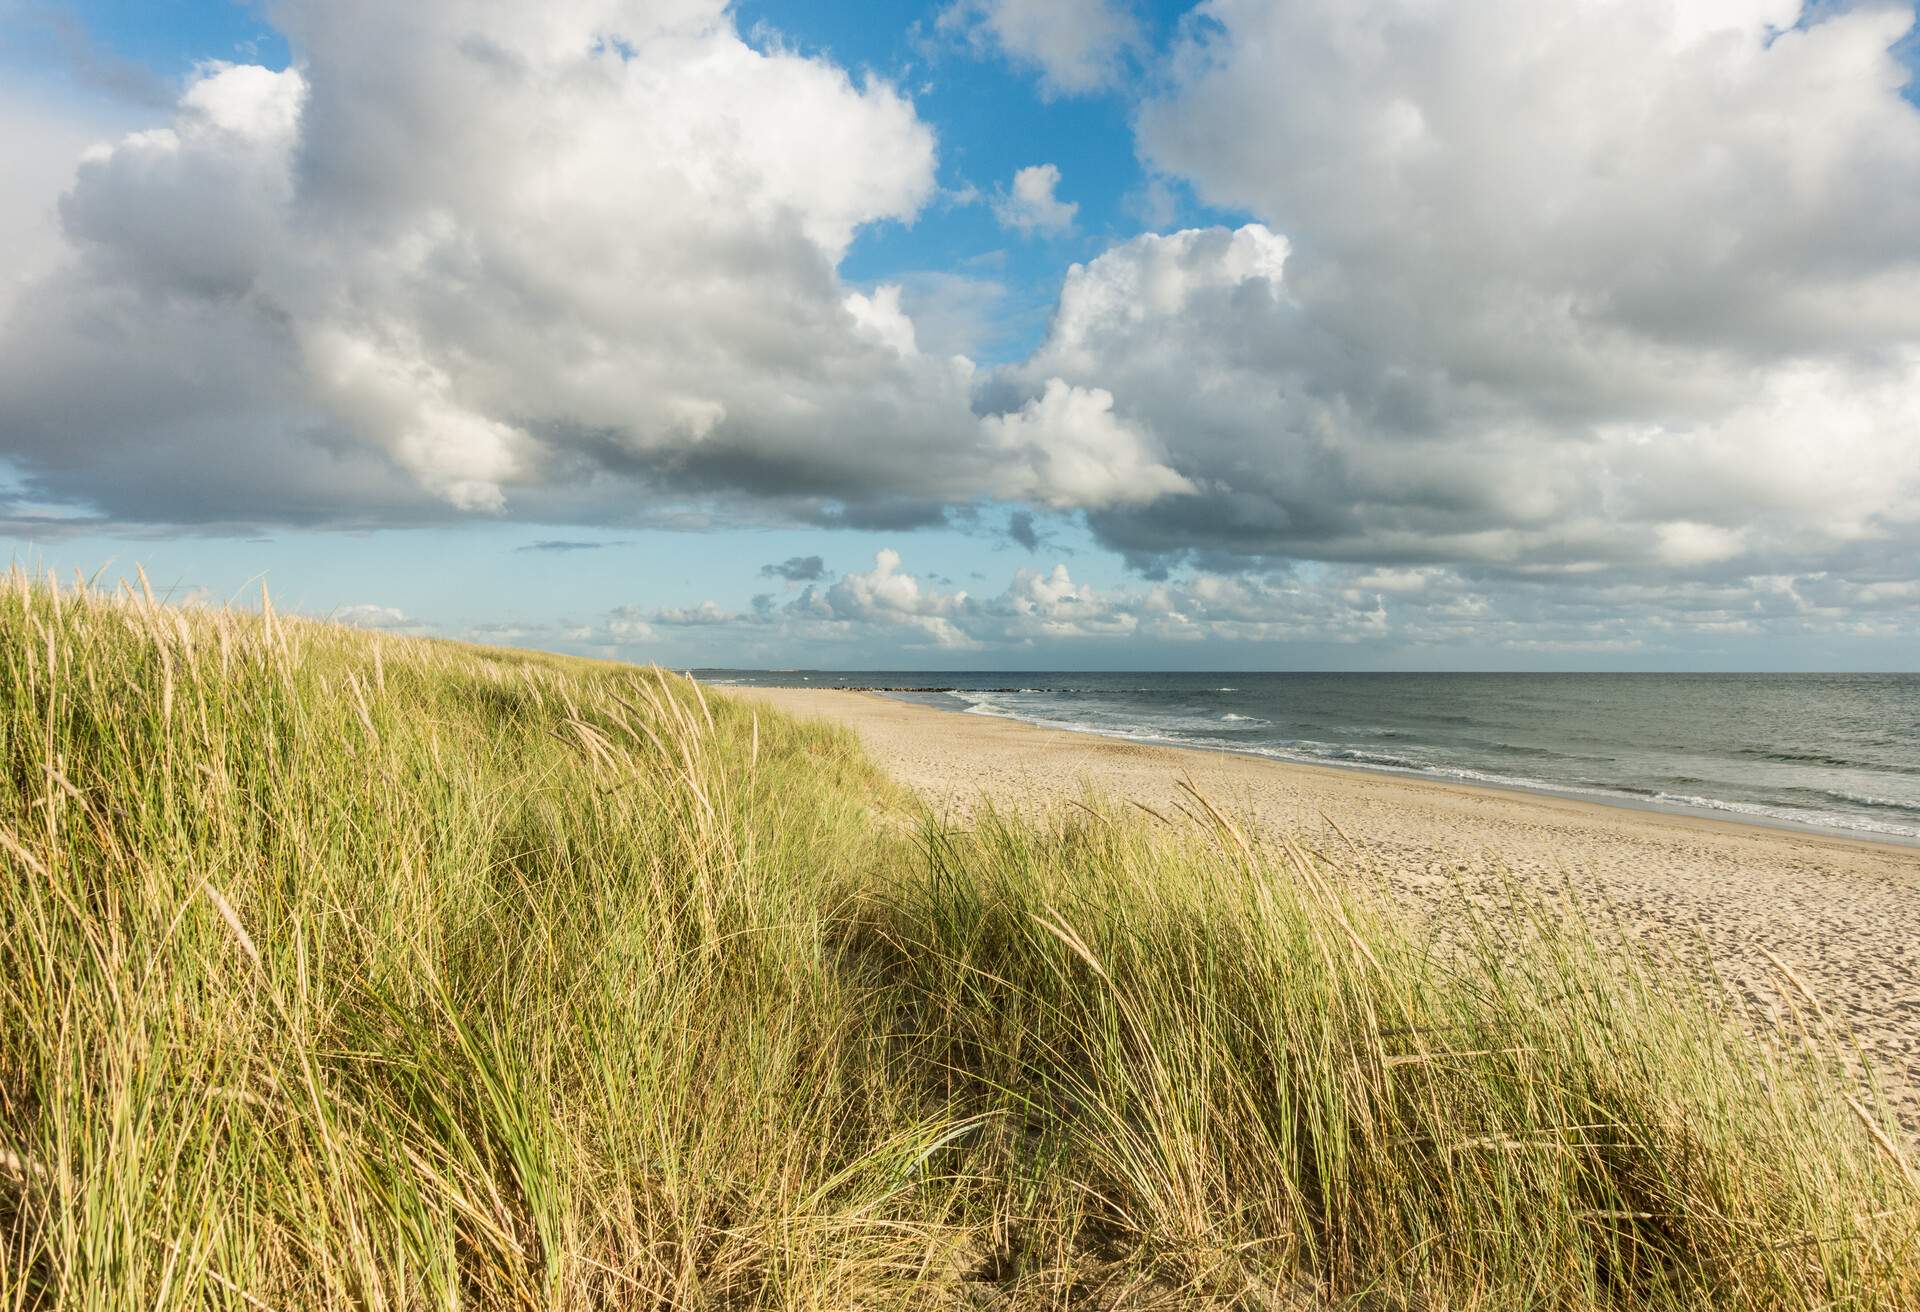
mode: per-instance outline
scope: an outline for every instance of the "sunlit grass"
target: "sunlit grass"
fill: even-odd
[[[1919,1193],[1896,1133],[1848,1100],[1860,1078],[1807,1003],[1805,1029],[1763,1043],[1728,1023],[1707,995],[1566,913],[1520,900],[1500,922],[1459,927],[1445,953],[1371,904],[1321,855],[1256,847],[1204,800],[1162,819],[1093,804],[1049,825],[1001,818],[958,832],[921,816],[840,731],[756,711],[656,671],[355,632],[263,613],[170,609],[145,596],[55,589],[14,574],[0,597],[0,770],[0,1306],[22,1308],[1187,1306],[1904,1308],[1920,1303]]]

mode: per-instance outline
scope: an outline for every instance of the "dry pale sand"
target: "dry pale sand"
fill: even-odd
[[[763,699],[789,712],[834,719],[854,727],[876,762],[934,806],[962,818],[985,800],[1005,809],[1057,806],[1089,789],[1167,810],[1179,796],[1182,779],[1244,818],[1331,851],[1348,852],[1334,825],[1360,849],[1359,865],[1422,915],[1444,916],[1458,889],[1487,894],[1504,875],[1547,891],[1568,887],[1616,909],[1635,931],[1686,953],[1704,943],[1724,976],[1757,1008],[1777,1005],[1783,984],[1764,952],[1776,953],[1875,1052],[1892,1098],[1910,1128],[1920,1122],[1920,849],[1501,790],[1129,742],[929,708],[870,693],[812,689],[728,689]]]

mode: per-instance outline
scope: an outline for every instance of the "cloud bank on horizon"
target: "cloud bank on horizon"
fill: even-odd
[[[916,578],[896,550],[831,582],[818,555],[762,570],[800,592],[743,609],[621,606],[571,636],[616,646],[687,628],[734,629],[811,650],[878,631],[905,645],[968,651],[1116,637],[1439,641],[1471,631],[1519,644],[1616,641],[1623,625],[1733,632],[1906,633],[1920,607],[1920,122],[1895,46],[1914,26],[1912,6],[1761,0],[1472,0],[1204,0],[1159,44],[1120,0],[959,0],[932,16],[934,36],[1032,71],[1047,98],[1134,93],[1135,152],[1157,183],[1182,186],[1236,223],[1122,235],[1065,269],[1043,338],[1013,359],[976,359],[928,346],[900,282],[849,282],[841,268],[863,230],[913,223],[941,203],[941,135],[906,87],[747,31],[721,0],[570,0],[532,8],[496,0],[289,0],[275,9],[292,65],[203,64],[162,122],[86,151],[65,177],[54,252],[0,298],[0,450],[17,474],[15,531],[56,531],[64,520],[186,533],[263,526],[432,526],[480,516],[601,529],[679,522],[911,529],[1006,508],[1014,541],[1038,551],[1041,520],[1073,520],[1143,577],[1119,588],[1076,585],[1065,566],[1018,572],[1004,594],[985,599]],[[989,204],[1017,241],[1077,227],[1074,180],[1044,158],[999,181]]]

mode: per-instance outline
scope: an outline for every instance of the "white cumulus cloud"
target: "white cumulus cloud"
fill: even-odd
[[[341,607],[330,613],[328,618],[337,623],[363,628],[381,630],[396,630],[416,627],[416,622],[399,609],[374,603],[359,603]]]
[[[617,514],[619,506],[712,493],[793,498],[953,500],[975,484],[967,373],[915,354],[894,292],[854,300],[837,282],[836,264],[858,226],[913,218],[934,191],[935,138],[899,91],[817,59],[747,45],[717,1],[666,6],[582,0],[544,6],[296,1],[277,10],[297,56],[291,69],[204,65],[167,123],[89,152],[60,203],[68,254],[61,269],[22,291],[0,336],[0,438],[35,490],[128,520],[422,521],[444,512],[505,510],[559,521]]]
[[[1071,228],[1078,210],[1078,203],[1062,201],[1054,194],[1062,176],[1056,165],[1046,163],[1018,169],[1014,176],[1010,192],[995,202],[994,211],[1001,224],[1027,234],[1038,232],[1051,235],[1061,234]]]
[[[1114,414],[1114,396],[1102,389],[1079,387],[1055,377],[1047,379],[1043,393],[1013,412],[986,416],[981,422],[996,447],[1007,454],[1000,494],[1011,499],[1037,501],[1060,507],[1097,507],[1154,501],[1160,497],[1194,492],[1193,484],[1165,464],[1151,437]]]
[[[1760,0],[1204,0],[1151,77],[1134,121],[1148,175],[1249,222],[1132,237],[1067,270],[1045,338],[1027,360],[977,368],[974,344],[1000,336],[1018,290],[949,269],[847,286],[839,263],[862,228],[913,221],[936,196],[936,134],[902,91],[827,60],[745,40],[721,0],[561,0],[554,4],[289,0],[277,10],[296,58],[288,70],[211,63],[190,78],[170,115],[76,159],[50,231],[44,193],[0,218],[33,247],[0,307],[0,449],[24,507],[77,525],[419,524],[483,513],[546,523],[797,521],[903,530],[994,498],[1076,517],[1165,588],[1107,598],[1102,623],[1215,634],[1236,623],[1361,633],[1383,612],[1399,633],[1555,634],[1540,641],[1626,643],[1606,609],[1656,630],[1775,632],[1813,623],[1878,633],[1912,615],[1920,542],[1920,118],[1891,47],[1913,24],[1909,6]],[[1023,623],[1066,623],[1092,594],[1046,572],[995,600],[944,591],[894,559],[798,595],[778,623],[892,624],[950,646],[1016,640]],[[1143,50],[1129,9],[1103,0],[961,0],[940,22],[1039,71],[1053,93],[1105,88]],[[1053,163],[1014,175],[1000,217],[1023,232],[1066,232],[1077,218]],[[1033,511],[1007,506],[1009,530],[1034,551]],[[683,629],[775,624],[758,610]],[[657,635],[675,621],[638,611],[618,621]]]
[[[1174,52],[1165,89],[1143,107],[1138,128],[1147,163],[1217,205],[1257,216],[1243,227],[1142,235],[1069,270],[1048,335],[1031,359],[996,374],[994,407],[1010,418],[1057,384],[1104,394],[1190,492],[1089,506],[1097,535],[1151,571],[1181,561],[1306,559],[1411,568],[1441,563],[1518,578],[1589,576],[1717,582],[1824,573],[1912,578],[1920,556],[1920,111],[1900,93],[1907,74],[1887,49],[1912,23],[1908,9],[1634,0],[1544,8],[1511,0],[1434,5],[1415,0],[1209,0]]]
[[[1188,547],[1350,559],[1444,559],[1575,570],[1611,567],[1762,572],[1840,562],[1867,540],[1910,560],[1920,525],[1912,435],[1920,421],[1920,111],[1900,94],[1906,74],[1887,49],[1913,22],[1910,9],[1877,5],[1806,10],[1791,0],[1627,0],[1545,7],[1514,0],[1435,5],[1416,0],[1209,0],[1173,57],[1170,87],[1141,112],[1140,144],[1153,167],[1185,178],[1212,204],[1252,211],[1262,222],[1237,234],[1138,240],[1070,276],[1057,329],[1030,371],[1102,388],[1168,438],[1173,466],[1217,496],[1176,500],[1102,523],[1111,542],[1145,553]],[[1265,249],[1275,260],[1253,273],[1244,252]]]
[[[1127,5],[1116,0],[958,0],[941,12],[936,25],[943,31],[960,33],[981,50],[996,48],[1015,64],[1032,68],[1040,74],[1042,89],[1050,95],[1082,94],[1112,87],[1124,71],[1126,54],[1140,42],[1139,25]]]
[[[1849,636],[1888,639],[1912,634],[1920,586],[1911,580],[1860,581],[1823,572],[1706,581],[1553,575],[1531,580],[1449,565],[1390,570],[1354,564],[1182,570],[1161,581],[1101,587],[1074,577],[1066,563],[1017,570],[998,592],[951,588],[909,569],[899,551],[884,549],[871,567],[808,587],[786,603],[764,595],[747,611],[728,611],[710,602],[686,611],[623,607],[581,636],[590,646],[639,659],[779,659],[858,667],[894,659],[1052,651],[1103,662],[1193,661],[1187,649],[1210,644],[1228,658],[1286,666],[1303,651],[1328,652],[1365,643],[1377,653],[1414,653],[1421,664],[1451,664],[1556,653],[1578,658],[1637,652],[1725,651],[1727,642]]]
[[[857,291],[840,283],[838,263],[861,226],[913,220],[935,194],[936,138],[900,90],[816,58],[743,40],[721,0],[571,0],[535,8],[490,3],[291,0],[276,11],[296,57],[289,69],[208,63],[189,80],[168,122],[87,151],[59,203],[65,250],[19,290],[0,330],[0,442],[29,504],[73,506],[81,523],[378,525],[504,514],[542,523],[771,519],[904,527],[1013,488],[1054,507],[1136,500],[1154,482],[1130,430],[1113,426],[1115,475],[1093,478],[1084,425],[1029,422],[1012,453],[978,414],[980,375],[958,347],[988,331],[997,286],[922,275]],[[1054,229],[1072,220],[1050,165],[1015,180],[1023,222]],[[926,343],[908,307],[927,313]]]

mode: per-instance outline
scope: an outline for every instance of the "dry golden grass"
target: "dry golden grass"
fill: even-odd
[[[167,608],[140,594],[62,590],[14,574],[1,595],[0,771],[0,1308],[595,1307],[1910,1308],[1920,1304],[1920,1191],[1809,996],[1804,1032],[1756,1043],[1692,986],[1564,913],[1516,901],[1509,919],[1467,927],[1462,951],[1436,957],[1314,854],[1259,849],[1201,798],[1182,829],[1090,802],[1049,826],[995,819],[959,832],[920,816],[840,732],[754,712],[657,671],[363,634],[273,614]]]

